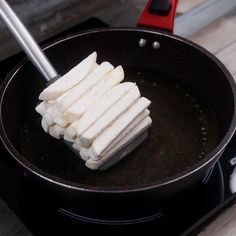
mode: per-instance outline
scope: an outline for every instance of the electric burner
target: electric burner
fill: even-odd
[[[118,220],[110,219],[106,217],[102,218],[92,218],[85,215],[81,215],[78,208],[78,212],[72,211],[56,205],[54,200],[57,196],[50,196],[37,187],[31,180],[23,175],[21,181],[18,194],[18,199],[19,215],[21,219],[35,235],[45,235],[49,229],[57,235],[66,234],[71,235],[77,231],[82,229],[86,229],[86,232],[96,230],[97,233],[111,232],[128,232],[126,231],[138,232],[138,230],[149,229],[155,229],[156,232],[163,233],[165,232],[168,235],[178,235],[197,221],[202,216],[224,201],[224,182],[223,175],[220,163],[218,162],[210,171],[206,176],[202,183],[194,187],[191,193],[179,197],[162,206],[160,210],[148,216],[140,218],[122,218]],[[39,227],[39,225],[43,226],[45,227]]]
[[[152,214],[143,216],[119,218],[116,219],[105,216],[89,216],[77,210],[68,209],[56,203],[56,197],[33,182],[32,178],[28,178],[22,170],[9,155],[2,145],[0,145],[0,195],[14,212],[34,235],[73,235],[84,230],[88,233],[95,231],[97,234],[106,233],[117,233],[138,232],[141,230],[155,231],[158,235],[191,235],[201,230],[219,210],[234,199],[230,189],[229,185],[236,160],[236,137],[235,135],[220,159],[200,183],[179,196],[155,208]],[[108,26],[97,18],[92,18],[42,43],[44,44],[65,35],[87,29],[102,27]],[[24,57],[24,53],[20,53],[0,62],[0,84],[12,67]]]

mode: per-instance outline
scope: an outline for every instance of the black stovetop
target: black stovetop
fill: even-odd
[[[81,216],[76,212],[71,212],[53,204],[53,199],[48,197],[47,193],[31,181],[9,155],[2,145],[0,147],[0,195],[26,226],[34,235],[73,235],[85,229],[87,233],[96,231],[97,234],[102,233],[124,233],[128,231],[137,232],[144,229],[151,233],[153,229],[158,235],[192,235],[199,231],[204,226],[226,206],[234,201],[234,196],[231,192],[229,186],[230,177],[236,163],[236,136],[234,136],[221,158],[201,182],[192,189],[190,193],[186,194],[180,198],[174,200],[167,205],[163,206],[161,210],[153,215],[142,219],[132,219],[123,221],[115,222],[108,219],[92,219],[87,217]],[[48,40],[48,42],[62,36],[86,29],[102,27],[106,27],[106,24],[95,18],[91,18],[85,22],[78,25]],[[20,53],[0,62],[0,84],[10,70],[25,54]]]

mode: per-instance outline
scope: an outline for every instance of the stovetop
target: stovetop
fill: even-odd
[[[45,191],[33,183],[31,179],[27,177],[20,167],[14,161],[9,155],[2,145],[0,145],[0,195],[31,232],[35,235],[72,235],[86,229],[87,233],[96,231],[98,233],[114,233],[133,232],[138,232],[143,229],[149,232],[155,232],[160,235],[192,235],[199,231],[204,226],[222,209],[231,203],[235,199],[229,187],[232,173],[236,164],[236,136],[234,136],[220,159],[199,184],[188,193],[181,197],[175,199],[162,207],[159,211],[152,215],[144,218],[117,221],[113,221],[108,219],[96,219],[82,216],[77,212],[73,212],[55,205],[53,202],[53,197],[49,197]],[[49,39],[46,43],[65,35],[87,29],[108,26],[96,18],[92,18],[78,25]],[[24,55],[24,53],[20,53],[0,62],[0,84],[10,70]]]

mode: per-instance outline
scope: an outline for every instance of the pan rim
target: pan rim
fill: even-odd
[[[23,167],[38,177],[61,187],[65,187],[70,189],[84,191],[84,192],[105,193],[123,193],[144,191],[167,186],[192,175],[209,164],[219,156],[223,151],[233,136],[236,129],[236,114],[235,110],[236,98],[236,84],[231,74],[222,62],[206,49],[195,43],[189,40],[177,35],[163,31],[144,28],[116,27],[118,28],[102,28],[83,31],[58,39],[43,47],[43,51],[65,41],[88,34],[92,34],[100,32],[121,31],[128,31],[150,33],[165,36],[182,42],[198,50],[210,58],[221,70],[225,75],[230,85],[232,92],[234,101],[234,113],[229,128],[224,136],[218,144],[207,156],[197,163],[186,170],[182,171],[175,175],[151,182],[149,184],[135,185],[131,187],[121,188],[116,189],[108,186],[101,189],[88,185],[85,185],[63,179],[48,173],[40,169],[28,161],[17,151],[8,138],[3,125],[2,116],[2,105],[5,92],[11,81],[21,68],[25,65],[28,60],[27,58],[24,59],[15,66],[3,82],[0,90],[2,90],[0,104],[0,133],[1,133],[0,137],[4,145],[13,158]]]

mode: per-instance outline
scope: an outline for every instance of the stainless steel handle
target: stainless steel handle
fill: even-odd
[[[48,81],[58,76],[58,74],[45,55],[37,43],[31,35],[17,16],[5,0],[0,0],[0,15],[3,20],[6,24],[21,46],[28,56],[33,63],[35,65],[45,78]]]

